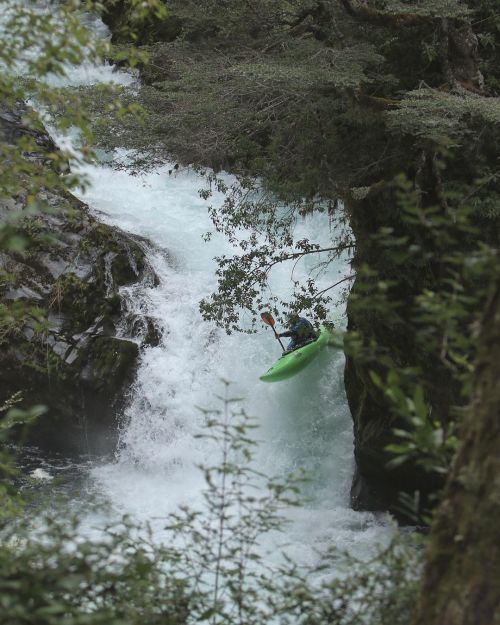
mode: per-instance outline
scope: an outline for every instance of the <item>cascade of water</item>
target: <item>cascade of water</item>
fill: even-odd
[[[201,180],[195,173],[181,170],[168,176],[168,165],[144,176],[133,176],[124,171],[96,165],[84,168],[91,186],[81,196],[102,221],[148,238],[155,244],[148,257],[159,279],[159,286],[124,289],[123,295],[135,313],[156,318],[163,331],[159,346],[145,348],[122,428],[121,447],[116,462],[95,468],[93,473],[99,488],[119,510],[147,520],[165,516],[179,505],[199,503],[202,476],[196,465],[210,457],[210,444],[193,436],[203,428],[203,417],[196,406],[211,408],[214,394],[221,391],[221,378],[234,381],[234,393],[246,398],[246,410],[259,418],[260,428],[257,435],[262,441],[258,458],[260,469],[269,475],[304,467],[313,478],[307,488],[308,504],[290,513],[287,540],[299,558],[307,560],[314,557],[314,550],[331,544],[350,549],[356,546],[358,554],[369,549],[385,531],[373,515],[352,512],[347,503],[353,465],[351,424],[343,388],[343,355],[326,349],[301,375],[279,384],[262,384],[258,378],[280,353],[268,327],[256,335],[228,335],[201,319],[197,303],[215,287],[213,256],[232,251],[227,242],[217,234],[206,244],[201,235],[211,228],[206,204],[198,195]],[[75,69],[66,80],[69,85],[113,80],[127,85],[132,79],[125,72],[111,73],[109,67],[86,66],[83,74]],[[328,216],[321,214],[304,219],[298,226],[300,238],[329,240]],[[286,297],[290,283],[290,267],[277,267],[272,277],[273,292]],[[322,278],[325,287],[349,269],[341,262]],[[305,278],[310,267],[308,260],[303,260],[294,271],[294,279]],[[90,19],[89,23],[100,35],[101,23]]]

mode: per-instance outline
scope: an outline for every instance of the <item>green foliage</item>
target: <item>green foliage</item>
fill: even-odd
[[[101,5],[92,1],[83,3],[78,0],[72,0],[63,4],[51,2],[45,7],[2,0],[4,38],[0,58],[3,70],[0,76],[0,95],[7,125],[0,135],[0,157],[4,165],[0,170],[0,201],[18,198],[23,207],[36,210],[46,209],[46,205],[41,196],[42,191],[56,191],[63,195],[69,187],[84,183],[79,177],[69,171],[68,162],[87,161],[92,158],[90,118],[78,94],[57,87],[58,83],[70,74],[73,66],[82,63],[98,63],[110,52],[108,42],[95,39],[91,32],[85,27],[81,18],[83,11],[97,11]],[[78,128],[81,145],[80,156],[56,148],[45,134],[38,112],[20,103],[32,101],[45,118],[49,118],[54,130],[63,133],[73,127]],[[8,237],[10,247],[22,248],[22,239],[11,232],[20,216],[7,209],[8,218],[1,224],[0,237]],[[154,0],[144,3],[132,3],[142,15],[159,4]],[[111,106],[115,115],[133,114],[136,109],[125,110],[116,98]],[[132,50],[128,57],[135,58]]]
[[[327,305],[330,300],[328,291],[350,277],[335,281],[330,287],[320,290],[312,279],[305,285],[296,280],[293,305],[269,293],[268,282],[270,273],[275,265],[287,263],[292,270],[300,261],[310,256],[314,257],[318,273],[353,247],[350,231],[345,228],[343,237],[338,237],[335,246],[326,247],[295,236],[295,229],[302,216],[314,210],[322,211],[329,228],[335,228],[326,206],[316,205],[314,201],[296,203],[285,207],[274,197],[258,189],[256,181],[252,179],[241,180],[230,187],[214,175],[208,178],[210,185],[227,194],[225,200],[220,207],[210,207],[209,211],[215,228],[226,236],[240,253],[231,257],[222,256],[217,258],[218,291],[209,298],[202,301],[200,307],[204,318],[214,320],[229,332],[242,330],[241,317],[247,315],[246,331],[254,326],[259,311],[272,307],[272,311],[280,319],[284,318],[283,310],[295,311],[310,310],[317,319],[325,320],[327,313]],[[206,190],[205,197],[210,197],[210,191]]]
[[[221,464],[204,468],[207,482],[206,512],[184,510],[167,520],[173,540],[163,545],[153,541],[147,529],[127,522],[106,529],[97,540],[85,539],[69,516],[61,515],[58,521],[38,514],[36,523],[25,521],[2,523],[2,543],[0,547],[0,623],[31,623],[41,625],[65,622],[86,625],[102,623],[192,623],[204,620],[213,623],[267,623],[273,618],[319,624],[333,609],[338,623],[351,621],[358,607],[346,604],[344,595],[355,587],[361,595],[363,586],[381,591],[365,596],[374,614],[388,607],[384,596],[401,584],[401,578],[389,580],[385,566],[381,585],[373,585],[361,563],[353,574],[335,583],[306,587],[303,579],[319,574],[323,568],[306,573],[291,564],[277,571],[268,570],[261,555],[261,535],[279,529],[283,521],[279,511],[296,501],[297,481],[289,478],[267,480],[252,468],[251,422],[243,412],[232,409],[234,400],[225,396],[221,421],[215,413],[207,413],[208,436],[222,449]],[[51,114],[58,130],[80,126],[84,160],[90,157],[88,119],[77,94],[57,90],[33,77],[64,76],[68,62],[97,59],[106,46],[92,41],[78,19],[78,2],[51,5],[51,13],[29,5],[9,4],[8,43],[1,51],[1,59],[9,68],[0,78],[0,93],[9,107],[28,96]],[[66,188],[81,181],[67,171],[68,154],[54,149],[49,155],[50,167],[42,163],[37,139],[40,126],[35,111],[26,108],[22,113],[23,133],[13,142],[1,141],[2,160],[10,165],[0,171],[0,199],[23,197],[22,204],[39,211],[42,191],[65,192]],[[41,235],[35,219],[20,225],[10,216],[1,227],[2,249],[25,254]],[[19,510],[9,456],[2,454],[0,494],[3,514],[19,514]],[[85,288],[71,272],[58,281],[53,293],[54,305],[75,305]],[[11,402],[1,408],[8,411],[1,429],[1,436],[14,424],[36,416],[40,411],[37,407],[28,413],[15,410]],[[1,314],[11,331],[21,331],[28,311],[5,307]],[[294,250],[302,255],[314,250],[305,242],[297,242]],[[150,5],[134,2],[133,9],[144,13]],[[276,74],[281,81],[294,76],[290,63],[286,75]],[[27,80],[17,80],[15,74],[22,68]],[[61,19],[61,30],[53,28],[54,20]],[[407,588],[414,588],[414,580],[407,580]],[[287,583],[280,586],[280,572]],[[311,601],[317,612],[310,614]],[[181,549],[177,540],[185,541]]]
[[[263,625],[276,620],[284,624],[323,625],[345,625],[354,622],[407,625],[414,606],[420,558],[416,545],[396,540],[365,562],[332,548],[317,566],[299,566],[284,555],[273,564],[267,559],[262,540],[266,534],[279,532],[284,523],[283,510],[298,503],[298,477],[266,478],[255,469],[253,429],[256,423],[240,408],[241,400],[231,397],[226,383],[224,395],[219,398],[220,410],[202,410],[206,418],[204,438],[214,446],[213,463],[203,468],[206,484],[203,510],[183,508],[165,520],[167,534],[160,542],[148,527],[137,525],[127,518],[104,529],[98,538],[89,539],[70,513],[55,519],[37,512],[36,522],[18,522],[5,528],[0,553],[0,624],[27,623],[50,625],[64,621],[83,625],[157,623],[176,625],[204,622],[215,624]]]
[[[455,141],[460,138],[470,139],[472,133],[478,134],[484,131],[485,126],[496,125],[500,122],[500,98],[495,97],[487,98],[482,98],[474,94],[455,94],[424,88],[414,91],[408,92],[395,111],[389,112],[389,123],[390,127],[417,137],[440,141]]]
[[[390,15],[394,14],[400,16],[409,15],[436,18],[458,18],[467,17],[470,11],[466,1],[458,0],[421,0],[417,2],[394,0],[388,0],[382,3],[382,12]]]
[[[298,488],[300,476],[282,476],[278,478],[269,478],[255,470],[253,454],[256,444],[251,434],[258,424],[239,407],[240,400],[229,397],[226,383],[226,394],[219,398],[223,404],[223,411],[203,411],[206,418],[205,426],[209,430],[200,436],[218,447],[217,462],[210,466],[202,466],[207,487],[204,494],[205,509],[198,512],[186,508],[173,515],[169,527],[173,533],[173,543],[183,545],[176,554],[175,561],[181,575],[187,576],[203,597],[198,618],[213,623],[225,622],[252,623],[265,622],[269,609],[269,591],[264,585],[271,583],[262,554],[262,537],[269,532],[281,530],[284,522],[283,511],[286,506],[298,505]]]
[[[123,113],[120,134],[114,124],[103,138],[107,147],[122,145],[127,136],[139,153],[153,144],[159,159],[172,150],[184,161],[230,167],[244,178],[231,189],[210,175],[208,181],[227,192],[227,203],[212,212],[215,227],[240,246],[233,258],[220,258],[219,291],[201,305],[203,313],[231,330],[241,327],[239,305],[256,317],[272,265],[317,254],[324,267],[354,244],[349,230],[336,231],[328,248],[293,238],[293,228],[300,216],[316,209],[341,226],[348,216],[357,242],[355,290],[351,299],[353,356],[370,368],[372,383],[386,399],[398,443],[388,449],[399,468],[413,460],[432,474],[444,474],[455,444],[457,398],[465,403],[475,351],[474,328],[487,292],[498,234],[495,201],[499,194],[496,166],[498,137],[498,32],[494,2],[483,0],[469,8],[462,2],[346,2],[331,9],[318,2],[174,2],[168,17],[157,4],[155,22],[165,26],[170,43],[150,48],[149,77],[140,97],[146,110],[144,139],[137,141],[137,121]],[[255,473],[239,461],[251,458],[246,415],[232,411],[226,397],[222,423],[206,416],[222,449],[222,464],[206,468],[208,515],[186,509],[167,522],[177,539],[184,538],[189,548],[153,546],[142,533],[140,546],[131,526],[98,544],[80,540],[77,548],[66,526],[49,529],[41,542],[16,530],[21,539],[1,548],[0,563],[5,573],[0,602],[6,621],[35,622],[159,622],[266,623],[277,617],[284,623],[408,622],[414,597],[414,553],[389,550],[372,576],[364,563],[349,563],[350,573],[325,583],[309,584],[323,568],[304,572],[293,565],[271,572],[262,569],[258,546],[259,533],[279,528],[279,505],[288,503],[295,484],[271,482],[264,494],[248,495]],[[64,18],[61,32],[51,33],[49,16],[24,6],[11,20],[12,44],[1,50],[0,58],[11,70],[0,78],[0,94],[11,105],[28,93],[54,115],[59,129],[83,123],[82,143],[90,141],[89,120],[77,103],[81,94],[55,91],[45,83],[31,80],[34,74],[63,74],[66,62],[81,59],[77,41],[90,61],[96,49],[79,23],[74,2],[52,7]],[[58,189],[78,181],[67,172],[67,154],[54,151],[49,174],[40,165],[35,139],[28,131],[14,144],[2,143],[0,156],[9,166],[0,171],[0,198],[10,198],[27,187],[26,204],[34,207],[41,188]],[[296,286],[296,299],[287,306],[325,316],[328,302],[312,280]],[[464,64],[450,52],[475,26],[482,52],[481,64],[469,45]],[[22,252],[26,244],[9,221],[0,231],[2,246]],[[98,107],[108,114],[115,110],[110,94],[101,92]],[[247,174],[262,174],[265,192],[259,197]],[[40,128],[35,114],[27,108],[24,122],[28,129]],[[13,78],[21,61],[26,64],[24,82]],[[131,20],[146,6],[134,1]],[[339,196],[347,202],[347,215],[340,209]],[[273,311],[286,304],[271,299]]]
[[[46,328],[45,317],[45,311],[36,306],[30,306],[21,301],[0,302],[0,344],[6,349],[13,338],[20,337],[24,327],[28,324],[38,332],[42,332]]]
[[[73,311],[76,323],[84,323],[90,312],[86,300],[88,294],[91,286],[71,272],[64,272],[54,283],[51,290],[49,306],[55,310],[68,310]]]
[[[272,295],[268,278],[274,266],[316,257],[326,274],[335,260],[352,250],[354,289],[349,298],[350,333],[347,347],[381,415],[373,430],[396,427],[389,453],[381,451],[384,460],[429,472],[430,480],[440,484],[453,453],[461,406],[467,403],[475,354],[475,331],[491,280],[498,235],[499,54],[498,10],[493,0],[470,2],[452,0],[411,2],[344,0],[340,3],[275,2],[271,21],[266,2],[205,3],[201,5],[170,3],[170,31],[149,44],[150,61],[140,69],[146,83],[139,96],[146,112],[140,141],[132,123],[117,138],[102,136],[112,148],[122,142],[139,151],[136,166],[144,164],[139,152],[150,147],[159,160],[171,152],[182,162],[228,169],[238,174],[238,183],[230,186],[209,173],[203,196],[209,199],[211,187],[227,194],[222,207],[210,209],[215,229],[225,235],[235,248],[235,254],[218,257],[217,291],[201,302],[202,315],[230,331],[249,330],[263,307],[278,315],[284,310],[301,310],[319,320],[328,315],[330,289],[319,290],[312,275],[302,283],[292,280],[293,297],[285,303]],[[293,229],[302,215],[322,210],[332,225],[330,244],[319,246],[315,240],[297,240]],[[246,12],[259,5],[260,25]],[[258,188],[250,175],[260,175]]]
[[[11,454],[6,451],[4,447],[13,428],[25,427],[45,412],[45,408],[41,406],[35,406],[25,411],[15,406],[22,401],[21,393],[17,393],[0,405],[0,531],[15,517],[22,515],[24,503],[17,490],[15,480],[18,473]]]
[[[284,133],[300,119],[298,130],[304,141],[311,130],[314,134],[309,139],[316,140],[323,124],[328,124],[331,99],[337,88],[352,88],[371,81],[367,74],[380,63],[382,58],[370,46],[355,44],[340,51],[323,47],[316,42],[307,40],[294,43],[293,49],[285,48],[263,54],[254,50],[229,51],[222,55],[211,48],[199,50],[198,46],[179,41],[174,44],[157,44],[148,48],[150,60],[143,70],[146,83],[137,96],[145,112],[140,132],[137,132],[137,121],[131,116],[120,126],[110,121],[107,101],[102,99],[102,90],[89,89],[88,102],[95,112],[95,124],[99,129],[100,146],[109,148],[125,146],[138,151],[136,166],[150,167],[173,153],[182,161],[255,173],[268,173],[268,159],[284,147],[283,143],[266,150],[275,135]],[[124,95],[124,101],[130,103],[137,98],[136,92]],[[149,160],[140,160],[143,151],[148,152]],[[311,140],[303,147],[304,154],[311,148]]]
[[[356,320],[356,334],[347,337],[346,346],[349,354],[367,370],[392,431],[392,440],[379,455],[390,470],[420,472],[421,494],[417,494],[419,510],[408,510],[409,493],[403,493],[401,499],[406,515],[426,523],[430,517],[429,511],[437,502],[436,490],[442,486],[457,448],[463,407],[469,400],[477,353],[477,331],[485,304],[498,272],[495,247],[496,232],[488,243],[490,233],[482,234],[482,217],[476,206],[468,206],[461,193],[451,192],[442,195],[440,205],[427,205],[403,177],[395,181],[396,193],[392,196],[399,209],[396,217],[391,218],[391,227],[383,226],[371,236],[365,248],[374,250],[379,256],[368,267],[358,267],[356,286],[349,303],[351,318]],[[481,182],[477,181],[469,197],[481,192]],[[432,500],[426,499],[430,491],[435,490]]]
[[[39,518],[45,525],[41,536],[37,536],[34,528],[21,524],[7,532],[0,548],[0,621],[4,625],[15,623],[46,625],[67,622],[83,625],[113,624],[166,623],[178,625],[184,623],[191,599],[184,580],[171,578],[163,573],[163,557],[166,550],[160,547],[153,548],[147,535],[138,536],[136,527],[125,519],[122,525],[109,528],[99,540],[91,541],[77,536],[77,523],[65,521]]]
[[[331,261],[354,243],[348,231],[332,229],[332,242],[326,253],[313,241],[295,241],[292,226],[303,213],[328,208],[333,223],[358,217],[343,214],[339,197],[349,202],[364,188],[366,204],[376,202],[374,188],[391,182],[400,172],[418,178],[421,157],[445,146],[451,151],[443,161],[454,161],[440,184],[464,197],[474,194],[486,213],[494,211],[495,201],[477,193],[475,179],[496,174],[492,168],[496,150],[486,142],[485,123],[493,138],[498,132],[498,98],[482,90],[473,36],[464,37],[475,24],[468,4],[454,0],[439,2],[344,2],[345,10],[318,2],[257,2],[191,4],[172,2],[167,19],[179,25],[163,43],[161,33],[156,30],[156,42],[147,47],[151,60],[141,68],[146,84],[138,95],[146,113],[139,133],[135,122],[100,133],[104,146],[126,145],[138,151],[134,167],[154,164],[172,154],[183,162],[229,169],[240,175],[237,185],[228,187],[207,178],[228,196],[223,207],[211,211],[215,228],[228,236],[238,249],[233,257],[219,257],[218,290],[201,304],[202,314],[232,331],[246,327],[262,306],[274,305],[274,312],[287,304],[267,297],[270,267],[298,260],[304,254],[315,254],[326,272]],[[307,311],[318,319],[324,318],[329,302],[311,280],[295,285],[292,308]],[[484,45],[496,37],[494,8],[486,1],[473,10]],[[264,188],[258,197],[248,174],[259,175]],[[468,63],[447,51],[461,47]],[[361,219],[371,231],[371,210]],[[282,203],[287,202],[290,212],[283,217]],[[392,218],[381,208],[389,229]],[[478,152],[484,155],[475,167]],[[493,61],[487,70],[495,73]],[[470,82],[479,85],[467,91]]]
[[[354,623],[406,625],[411,622],[415,605],[417,582],[420,569],[420,560],[417,543],[412,545],[396,539],[389,546],[367,562],[355,561],[344,554],[337,554],[334,549],[329,555],[347,573],[322,583],[319,589],[312,587],[307,572],[302,572],[292,565],[287,569],[281,571],[283,582],[282,589],[278,596],[278,601],[284,601],[277,611],[283,623],[289,624],[300,623],[304,625],[320,625],[327,623],[346,625]]]
[[[170,0],[165,3],[167,11],[152,13],[144,25],[138,25],[130,8],[131,0],[105,0],[103,4],[105,8],[104,19],[112,24],[115,40],[123,41],[138,40],[142,43],[148,43],[159,40],[171,41],[177,39],[201,43],[207,40],[216,40],[220,46],[231,45],[236,39],[243,45],[262,40],[263,35],[279,37],[283,30],[294,24],[300,12],[306,10],[312,3],[308,0],[289,0],[278,2],[271,0],[239,0],[231,2],[224,0]]]
[[[0,248],[10,253],[27,254],[31,249],[51,241],[35,216],[38,212],[51,210],[46,201],[47,195],[57,192],[62,198],[72,186],[85,184],[82,179],[69,171],[68,162],[87,161],[92,158],[90,118],[78,94],[57,87],[58,83],[70,74],[75,64],[100,62],[110,52],[109,42],[96,40],[81,19],[83,12],[101,10],[101,4],[92,1],[84,3],[74,0],[65,3],[51,2],[44,6],[7,0],[1,0],[2,15],[3,43],[0,53],[0,98],[3,104],[0,131],[0,211],[2,218],[0,225]],[[71,128],[77,128],[80,135],[81,151],[78,157],[56,147],[46,134],[38,112],[23,103],[30,101],[49,119],[55,131],[64,132]],[[163,7],[155,0],[146,2],[131,2],[136,20],[154,10],[163,13]],[[123,108],[115,96],[108,104],[116,116],[136,113],[137,107]],[[9,311],[1,314],[2,325],[12,324],[12,306]],[[0,279],[8,283],[11,278],[1,269]],[[135,60],[133,49],[125,57]]]
[[[399,439],[399,443],[394,443],[386,446],[386,450],[394,455],[393,459],[388,463],[388,468],[395,469],[402,464],[412,460],[426,472],[447,475],[451,460],[458,447],[458,441],[455,431],[455,422],[449,423],[446,431],[440,421],[432,418],[429,404],[426,400],[421,386],[413,387],[413,397],[408,396],[410,391],[405,389],[397,370],[390,370],[385,380],[381,379],[375,372],[371,371],[372,381],[383,393],[387,397],[395,412],[404,419],[405,428],[393,428],[394,435]]]

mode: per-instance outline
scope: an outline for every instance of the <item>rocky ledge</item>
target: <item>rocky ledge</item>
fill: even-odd
[[[126,401],[136,371],[141,345],[157,342],[158,336],[152,322],[146,319],[138,320],[126,312],[120,293],[120,287],[142,282],[155,284],[156,278],[145,258],[146,242],[99,222],[90,214],[87,206],[68,193],[42,191],[37,198],[46,208],[34,214],[27,214],[24,197],[0,200],[0,220],[15,218],[17,233],[28,245],[18,251],[0,252],[0,403],[18,393],[23,407],[44,404],[48,410],[27,433],[27,441],[49,449],[74,453],[87,452],[99,454],[111,451],[116,443],[116,419]],[[23,131],[20,113],[0,111],[0,139],[10,141]],[[41,134],[37,139],[41,154],[27,156],[42,159],[44,150],[55,150],[48,135]]]

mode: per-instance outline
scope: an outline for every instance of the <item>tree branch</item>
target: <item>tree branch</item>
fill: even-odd
[[[347,281],[355,278],[357,274],[352,274],[350,275],[345,277],[339,281],[315,294],[314,299],[318,299],[317,298],[322,295],[326,292]]]
[[[427,24],[436,20],[436,17],[409,13],[395,14],[382,13],[382,12],[372,9],[365,5],[360,5],[354,6],[351,0],[340,0],[346,12],[354,19],[381,25],[398,28],[402,26],[409,26]]]

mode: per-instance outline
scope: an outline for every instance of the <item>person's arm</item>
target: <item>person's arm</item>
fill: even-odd
[[[284,338],[292,337],[294,333],[293,331],[288,331],[281,333],[277,334],[277,337]]]

